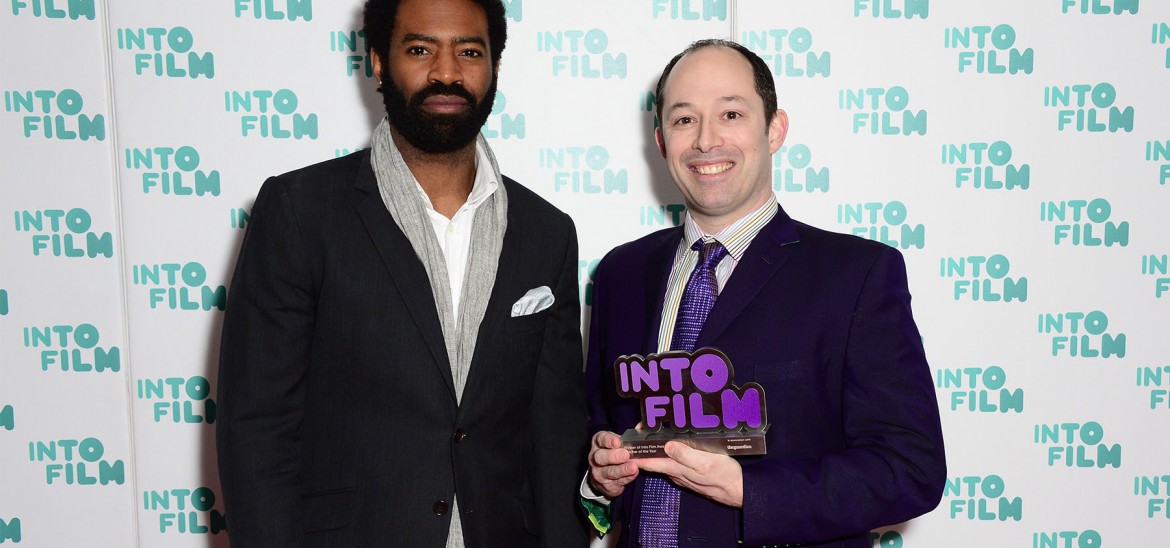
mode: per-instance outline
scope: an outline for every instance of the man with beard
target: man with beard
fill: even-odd
[[[576,233],[570,218],[499,172],[491,149],[478,132],[491,109],[506,32],[503,5],[497,0],[369,0],[365,7],[365,31],[388,115],[374,131],[371,149],[269,179],[259,192],[234,274],[224,324],[219,379],[218,458],[223,497],[233,546],[585,546],[587,537],[575,506],[586,437],[579,323]]]

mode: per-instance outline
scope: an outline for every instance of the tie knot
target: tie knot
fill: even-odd
[[[697,240],[690,248],[699,252],[698,264],[705,268],[714,268],[724,258],[728,255],[727,249],[717,240],[712,239],[705,242],[702,240]]]

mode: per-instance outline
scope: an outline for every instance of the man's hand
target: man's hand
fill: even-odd
[[[741,466],[735,459],[725,455],[718,455],[695,449],[679,442],[671,441],[664,446],[668,457],[638,459],[637,466],[643,470],[664,474],[678,485],[719,503],[736,508],[743,508],[743,478]]]
[[[602,431],[594,435],[588,457],[590,483],[592,488],[607,497],[614,498],[621,494],[626,486],[638,476],[638,466],[632,462],[628,451],[621,448],[621,440],[619,436],[611,432]]]

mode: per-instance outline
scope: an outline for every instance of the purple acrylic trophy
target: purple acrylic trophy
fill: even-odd
[[[621,356],[614,364],[618,395],[640,400],[641,422],[621,435],[623,448],[627,449],[633,458],[665,456],[664,447],[667,441],[674,440],[708,452],[733,456],[758,455],[766,454],[765,437],[768,427],[764,390],[758,383],[750,382],[738,388],[734,383],[734,372],[731,362],[723,352],[714,348],[703,348],[693,352],[674,351],[658,354]]]

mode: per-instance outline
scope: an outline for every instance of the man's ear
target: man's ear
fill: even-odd
[[[768,135],[771,154],[775,154],[782,145],[788,132],[789,122],[786,112],[781,109],[777,109],[768,128]]]
[[[382,77],[382,62],[381,57],[377,51],[373,49],[370,50],[373,69],[373,75],[379,90],[381,89]]]
[[[665,145],[664,138],[661,127],[655,129],[655,139],[659,149],[660,154],[665,158],[667,154]]]

